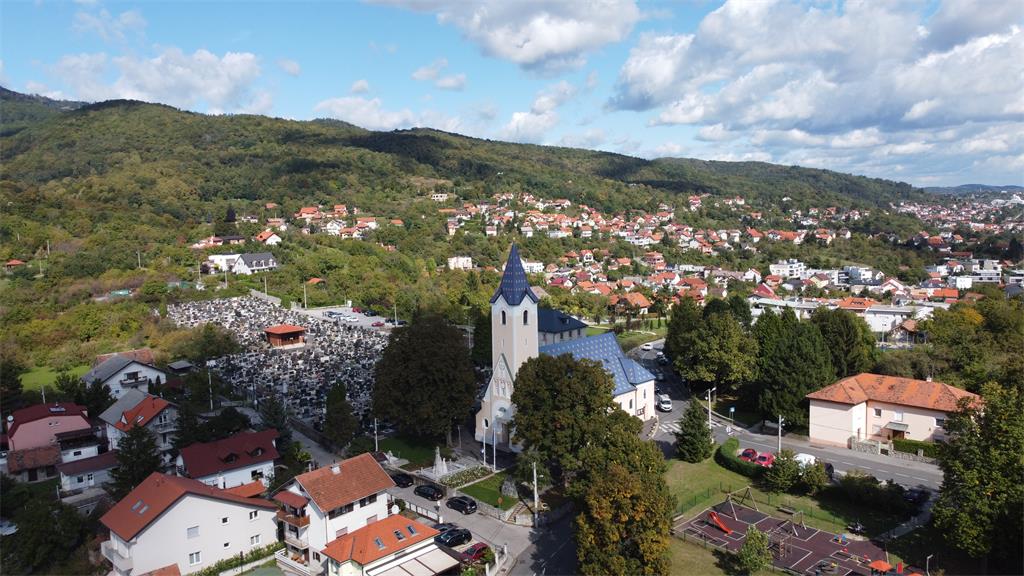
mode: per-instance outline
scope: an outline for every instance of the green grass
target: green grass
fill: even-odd
[[[394,456],[408,460],[407,469],[416,469],[433,465],[435,457],[435,450],[438,445],[425,442],[398,437],[391,437],[379,439],[379,447],[381,452],[391,452]]]
[[[978,571],[978,561],[970,558],[961,552],[945,544],[945,537],[930,523],[891,541],[887,545],[888,552],[909,564],[923,569],[926,565],[927,555],[933,555],[929,568],[933,573],[938,569],[943,569],[948,574],[970,574]]]
[[[649,330],[627,331],[617,335],[617,340],[624,351],[628,351],[645,343],[664,338],[667,332],[667,325],[663,324],[660,328],[653,328]]]
[[[725,553],[710,547],[706,548],[697,542],[685,541],[675,537],[671,537],[669,543],[669,550],[671,558],[671,566],[669,572],[670,576],[691,576],[695,575],[708,576],[716,576],[730,574],[724,568]],[[772,573],[771,569],[755,572],[754,576],[762,576]]]
[[[718,413],[726,416],[730,416],[729,407],[736,407],[733,417],[736,422],[746,427],[749,427],[759,423],[761,419],[758,413],[747,407],[740,405],[735,397],[723,396],[719,396],[713,406],[713,410]]]
[[[460,489],[461,492],[489,505],[501,508],[503,510],[508,510],[518,502],[518,498],[501,495],[501,487],[507,475],[504,471],[499,473],[480,481]],[[500,496],[501,502],[498,501]]]
[[[24,390],[38,390],[44,385],[52,388],[58,373],[49,367],[35,367],[21,375],[21,380]],[[82,376],[89,371],[90,366],[86,365],[82,365],[71,368],[68,372],[76,376]]]
[[[828,489],[814,496],[786,494],[771,494],[752,486],[753,497],[760,511],[782,519],[790,516],[778,511],[778,507],[787,507],[803,512],[806,525],[835,533],[843,533],[847,524],[860,521],[865,527],[869,536],[879,535],[908,519],[887,510],[869,508],[849,502],[837,494],[835,488]],[[724,501],[726,493],[743,489],[752,483],[751,479],[722,467],[710,458],[702,463],[693,464],[680,461],[672,461],[666,474],[666,481],[670,490],[677,498],[676,514],[693,515],[705,508]]]
[[[591,325],[586,328],[585,335],[588,336],[593,336],[602,334],[608,331],[611,327],[599,326],[595,325]]]

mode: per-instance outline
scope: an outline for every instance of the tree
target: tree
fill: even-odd
[[[701,407],[699,402],[695,399],[690,402],[689,406],[683,416],[679,421],[679,431],[675,433],[676,440],[675,444],[677,456],[682,460],[693,463],[701,462],[711,456],[713,452],[713,443],[705,411]]]
[[[817,462],[804,468],[800,477],[800,483],[808,494],[813,495],[828,485],[829,479],[823,463]]]
[[[692,298],[685,298],[672,308],[670,320],[668,324],[664,348],[665,353],[668,358],[674,361],[682,356],[684,352],[691,347],[693,334],[699,329],[703,322],[700,308]],[[677,370],[681,370],[677,363]]]
[[[814,312],[810,321],[817,326],[831,355],[832,364],[838,378],[843,378],[867,371],[874,363],[875,344],[873,335],[864,320],[846,310],[837,308],[832,310],[822,306]]]
[[[30,499],[14,518],[19,530],[15,534],[4,538],[3,561],[5,573],[15,574],[46,573],[48,568],[66,560],[82,541],[85,534],[84,520],[74,509],[59,502],[40,497]]]
[[[730,310],[733,315],[741,324],[745,328],[750,328],[752,321],[752,314],[749,303],[745,297],[737,293],[732,293],[727,300]]]
[[[21,376],[26,370],[25,366],[15,355],[12,351],[3,350],[0,354],[0,405],[6,410],[16,407],[23,391]]]
[[[402,432],[408,435],[437,439],[450,433],[452,426],[466,418],[472,408],[476,392],[475,376],[463,333],[435,314],[425,314],[417,317],[410,325],[393,330],[389,343],[375,369],[375,385],[373,397],[373,413],[393,424]]]
[[[786,308],[780,320],[777,344],[761,354],[761,368],[759,376],[759,391],[758,404],[763,415],[771,417],[782,415],[789,425],[806,425],[808,417],[806,395],[821,388],[835,380],[835,376],[831,363],[831,356],[817,327],[813,324],[799,322],[791,309]]]
[[[765,485],[771,492],[785,492],[791,489],[800,477],[800,465],[795,459],[795,455],[790,449],[784,449],[777,453],[773,464],[765,471],[764,478]]]
[[[278,434],[276,445],[280,448],[279,452],[284,453],[292,443],[292,436],[291,427],[288,420],[288,415],[286,407],[276,395],[272,394],[262,399],[259,405],[259,412],[263,428],[266,429],[271,428],[277,430]]]
[[[140,426],[132,426],[118,442],[117,458],[118,466],[111,472],[112,482],[110,493],[115,500],[119,500],[125,496],[151,474],[158,471],[161,466],[161,458],[158,452],[155,436],[144,427]]]
[[[767,534],[753,526],[749,526],[744,541],[736,556],[737,571],[742,574],[750,574],[766,568],[772,563],[772,556],[769,547],[769,539]]]
[[[518,483],[532,487],[534,478],[534,466],[536,466],[536,474],[538,489],[543,489],[551,484],[551,475],[541,454],[534,448],[520,453],[516,459],[515,467],[512,474]]]
[[[934,522],[950,545],[983,562],[992,557],[1000,570],[1009,573],[1024,573],[1020,553],[1020,543],[1024,537],[1024,522],[1020,512],[1024,507],[1024,459],[1024,397],[1018,388],[989,383],[982,388],[983,403],[972,404],[969,399],[962,399],[958,409],[943,424],[949,439],[941,448],[940,466],[944,473],[941,491],[933,509]]]
[[[248,416],[234,408],[229,406],[223,409],[206,423],[207,435],[206,442],[226,438],[251,427],[251,421]]]
[[[336,448],[342,448],[350,442],[358,429],[358,422],[352,412],[352,408],[347,399],[347,389],[343,382],[337,382],[328,393],[326,401],[326,411],[323,429],[324,434]]]
[[[525,448],[537,450],[547,463],[556,482],[563,484],[581,466],[580,453],[602,427],[603,416],[617,407],[613,400],[613,381],[602,365],[594,361],[574,359],[569,353],[558,357],[542,356],[530,359],[519,368],[511,401],[517,407],[512,424],[516,438]]]
[[[107,408],[115,402],[109,386],[97,380],[87,384],[80,378],[67,372],[59,372],[54,383],[60,398],[64,401],[71,402],[85,407],[90,417],[97,417]]]
[[[475,365],[493,369],[491,365],[492,360],[491,337],[491,320],[489,311],[485,313],[477,311],[474,316],[473,344],[472,351],[472,360]]]
[[[744,332],[738,321],[729,313],[714,314],[707,318],[693,336],[688,350],[684,350],[676,361],[677,368],[682,364],[680,372],[687,380],[706,383],[715,383],[722,389],[734,389],[740,385],[753,379],[755,375],[757,344],[754,339]]]
[[[208,437],[207,432],[208,428],[204,426],[200,426],[197,412],[191,403],[187,402],[182,402],[178,408],[178,416],[176,429],[174,433],[174,437],[173,444],[175,451],[180,452],[181,449],[197,442],[204,442]]]

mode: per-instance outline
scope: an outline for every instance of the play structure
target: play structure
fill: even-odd
[[[879,569],[885,566],[886,553],[870,540],[853,539],[844,534],[831,533],[807,525],[804,512],[790,508],[779,511],[785,518],[774,517],[759,510],[753,499],[753,492],[748,487],[725,495],[723,501],[692,516],[680,518],[674,526],[673,534],[683,539],[696,541],[704,545],[735,552],[742,546],[748,530],[753,527],[767,534],[773,565],[779,569],[803,575],[872,576],[885,573]],[[903,567],[906,574],[921,573],[909,567]]]

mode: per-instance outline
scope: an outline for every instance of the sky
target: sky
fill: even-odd
[[[672,156],[719,160],[753,160],[828,169],[904,181],[921,186],[972,183],[1024,185],[1024,2],[1013,0],[848,0],[844,2],[773,0],[662,2],[607,0],[543,2],[531,0],[446,0],[153,2],[6,0],[0,3],[0,84],[12,90],[72,100],[138,99],[211,114],[254,113],[299,120],[332,117],[377,131],[424,126],[483,138],[603,150],[648,158]]]

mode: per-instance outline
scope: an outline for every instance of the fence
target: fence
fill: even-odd
[[[699,546],[705,549],[712,548],[720,551],[725,554],[735,554],[727,549],[724,545],[724,540],[721,545],[714,542],[710,542],[705,538],[693,534],[689,534],[684,530],[672,531],[674,536],[689,546]],[[778,567],[773,564],[769,564],[764,570],[769,570],[774,573],[798,575],[799,573],[783,568]]]
[[[405,507],[409,510],[435,521],[440,522],[441,520],[441,515],[439,509],[431,509],[423,507],[409,501],[405,501]]]
[[[828,512],[794,504],[787,495],[775,495],[751,489],[751,494],[755,503],[767,506],[776,509],[783,506],[792,510],[803,513],[805,517],[828,523],[838,530],[834,531],[843,531],[846,525],[844,520]],[[703,509],[707,505],[719,503],[728,494],[742,489],[746,486],[737,486],[720,482],[719,489],[710,488],[687,495],[679,499],[675,511],[675,515],[684,515],[698,508]],[[775,510],[765,511],[769,513]]]
[[[273,304],[277,306],[281,306],[281,299],[276,297],[271,296],[263,292],[253,289],[249,290],[251,296],[261,299],[265,301]]]

